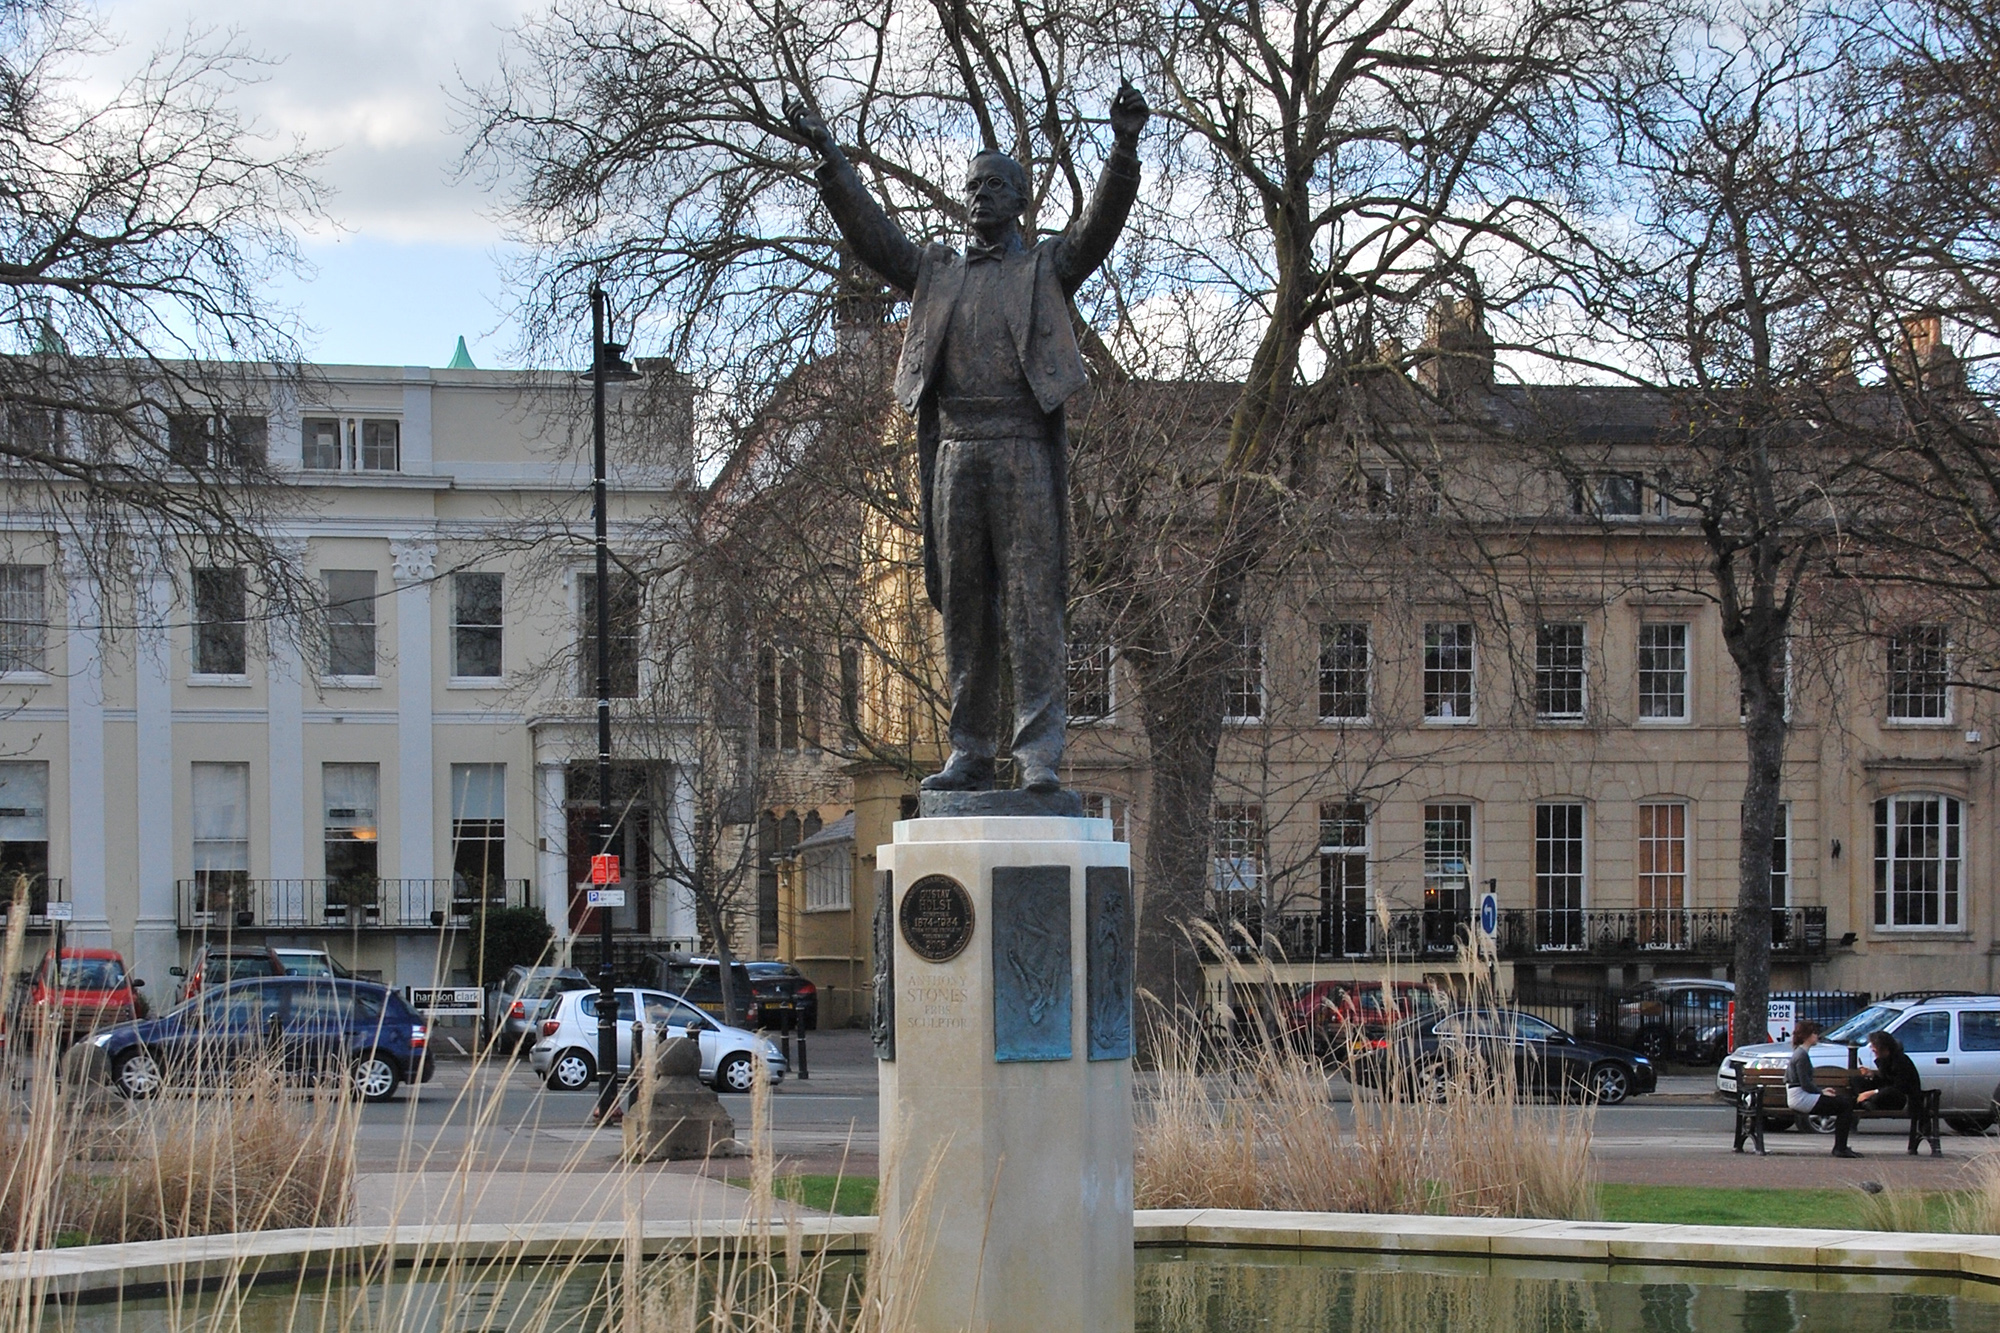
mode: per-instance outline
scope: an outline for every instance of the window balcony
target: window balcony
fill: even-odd
[[[453,879],[250,879],[211,875],[205,879],[177,882],[178,925],[185,931],[363,930],[372,932],[426,930],[467,923],[483,907],[537,906],[528,879],[499,880],[483,895],[480,886]]]
[[[1450,958],[1472,929],[1472,912],[1447,909],[1406,909],[1391,911],[1384,920],[1371,911],[1318,909],[1265,912],[1253,894],[1234,894],[1209,916],[1237,958],[1267,956],[1289,962],[1380,962]],[[1736,909],[1502,909],[1495,942],[1501,960],[1551,962],[1665,958],[1725,960],[1734,956]],[[1824,905],[1772,909],[1772,952],[1775,959],[1823,959],[1827,953],[1827,919]]]

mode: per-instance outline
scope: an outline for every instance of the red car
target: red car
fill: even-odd
[[[1395,981],[1391,995],[1384,996],[1384,983],[1377,981],[1326,981],[1306,986],[1292,1002],[1288,1016],[1292,1031],[1307,1034],[1316,1050],[1335,1055],[1352,1046],[1382,1046],[1388,1027],[1405,1019],[1441,1011],[1444,1005],[1437,989],[1420,981]]]
[[[130,978],[121,955],[110,949],[80,947],[63,949],[59,956],[48,954],[34,975],[29,994],[27,1016],[30,1030],[39,1031],[45,1021],[50,1022],[65,1045],[98,1028],[132,1021],[146,1013],[137,992],[144,982]]]

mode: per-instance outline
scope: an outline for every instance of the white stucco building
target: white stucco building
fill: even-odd
[[[481,896],[541,907],[563,937],[584,921],[569,902],[590,850],[571,834],[595,823],[591,759],[595,751],[589,683],[578,668],[590,598],[588,390],[570,377],[459,369],[319,366],[302,394],[275,394],[267,418],[230,417],[226,430],[263,448],[288,485],[280,546],[332,606],[324,625],[265,624],[259,610],[260,571],[190,565],[101,593],[71,538],[21,504],[5,514],[0,572],[0,871],[22,870],[35,880],[34,929],[44,930],[43,899],[70,902],[73,939],[118,947],[163,997],[168,969],[205,941],[309,942],[392,985],[446,983],[466,967],[461,926]],[[658,540],[659,519],[685,503],[692,473],[683,393],[660,380],[613,442],[613,541]],[[672,835],[688,783],[654,745],[655,763],[619,770],[620,834],[632,903],[614,921],[627,939],[683,939],[696,933],[688,903],[652,874],[651,839]],[[638,633],[613,626],[614,655],[628,694],[642,677]],[[201,421],[170,423],[200,449]]]

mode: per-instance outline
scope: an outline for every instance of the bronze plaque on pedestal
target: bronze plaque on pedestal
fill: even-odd
[[[917,880],[904,895],[898,913],[903,940],[919,958],[935,963],[948,962],[965,949],[971,939],[974,927],[974,907],[969,893],[959,882],[945,875],[930,875]]]

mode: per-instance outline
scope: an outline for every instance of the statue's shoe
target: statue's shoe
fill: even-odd
[[[1035,763],[1023,763],[1021,770],[1020,786],[1024,790],[1036,793],[1053,793],[1060,790],[1060,781],[1054,769],[1046,765]]]
[[[991,789],[995,769],[991,760],[955,753],[941,771],[922,780],[919,785],[922,790],[935,791],[975,791]]]

